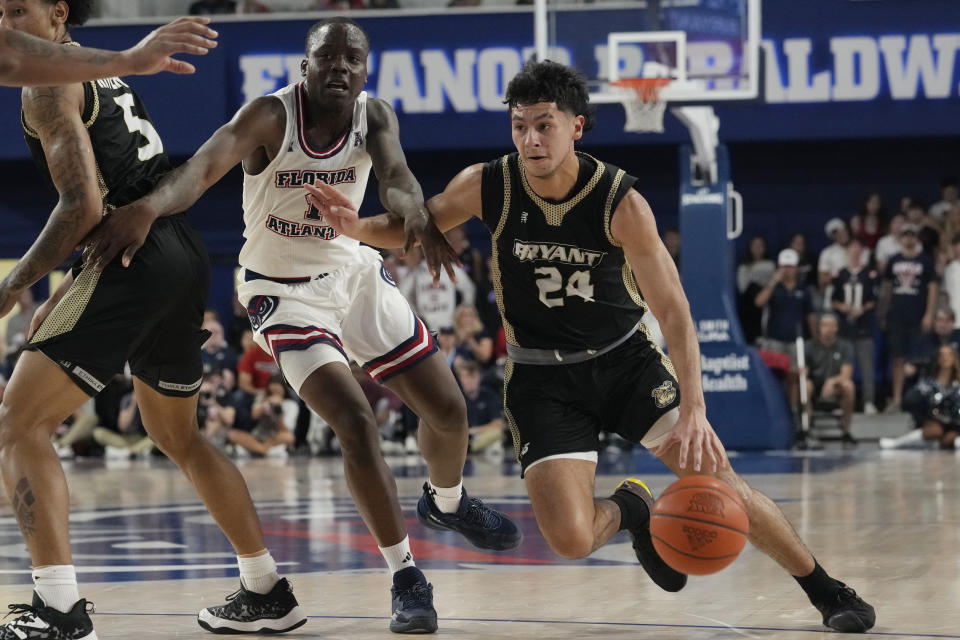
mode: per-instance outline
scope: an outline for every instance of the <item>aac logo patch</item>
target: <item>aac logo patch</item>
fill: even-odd
[[[253,331],[259,331],[263,324],[276,309],[279,303],[279,298],[275,296],[255,296],[250,302],[247,311]]]
[[[390,272],[383,263],[381,263],[380,272],[381,277],[389,284],[396,287],[397,285]]]
[[[651,394],[658,408],[663,408],[671,404],[676,399],[677,391],[672,381],[669,380],[664,382],[658,387],[653,390]]]

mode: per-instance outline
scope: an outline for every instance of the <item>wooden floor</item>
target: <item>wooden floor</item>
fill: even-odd
[[[413,512],[425,471],[417,458],[393,460],[417,561],[433,583],[442,636],[454,638],[643,638],[660,639],[771,638],[782,640],[832,636],[795,582],[763,554],[749,547],[730,568],[713,576],[693,579],[679,595],[660,592],[637,565],[626,537],[619,537],[585,561],[567,562],[553,557],[539,536],[514,464],[492,460],[471,460],[465,487],[516,517],[527,537],[519,549],[505,554],[481,553],[453,534],[432,532],[417,525]],[[875,635],[892,638],[960,638],[960,456],[933,451],[879,452],[866,445],[855,453],[823,452],[801,457],[785,454],[737,456],[734,465],[781,506],[827,570],[856,589],[879,610]],[[96,603],[95,624],[100,638],[207,638],[195,621],[197,609],[223,600],[238,584],[230,547],[178,472],[163,460],[110,463],[78,461],[67,465],[74,505],[71,524],[82,595]],[[282,461],[258,460],[241,465],[259,507],[270,546],[311,620],[290,638],[388,638],[389,580],[375,544],[363,527],[345,489],[339,459]],[[4,603],[30,601],[29,561],[8,504],[0,513],[0,597]],[[658,493],[672,480],[649,454],[639,452],[601,459],[598,494],[606,494],[626,475],[640,474]]]

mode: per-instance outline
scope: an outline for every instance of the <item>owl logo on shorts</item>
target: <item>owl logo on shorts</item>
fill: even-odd
[[[390,272],[383,263],[381,263],[380,272],[381,277],[389,284],[396,287],[397,285]]]
[[[259,331],[265,322],[274,312],[277,308],[279,303],[278,297],[274,296],[255,296],[250,302],[247,311],[253,331]]]
[[[653,390],[651,394],[658,408],[663,408],[671,404],[676,399],[677,391],[672,381],[669,380],[664,382],[658,387]]]

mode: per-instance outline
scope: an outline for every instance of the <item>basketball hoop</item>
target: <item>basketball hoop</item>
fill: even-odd
[[[663,123],[667,103],[660,99],[660,91],[671,82],[671,78],[659,77],[623,78],[610,83],[614,86],[633,91],[633,96],[625,96],[622,102],[626,112],[626,119],[624,130],[631,132],[641,132],[663,133],[664,129]]]

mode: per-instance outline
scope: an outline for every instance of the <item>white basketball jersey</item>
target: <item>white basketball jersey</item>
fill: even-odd
[[[338,234],[326,224],[318,211],[308,204],[302,184],[320,182],[334,186],[348,197],[358,210],[364,195],[372,162],[366,148],[367,126],[366,104],[367,94],[363,91],[356,100],[351,127],[327,149],[315,150],[309,144],[304,134],[305,90],[300,82],[272,94],[282,101],[286,110],[286,127],[284,141],[276,158],[258,175],[244,175],[243,202],[246,239],[239,256],[240,266],[273,278],[312,276],[332,271],[359,258],[359,242]]]

